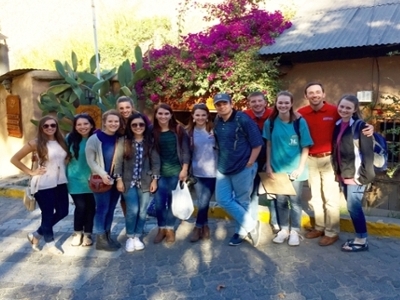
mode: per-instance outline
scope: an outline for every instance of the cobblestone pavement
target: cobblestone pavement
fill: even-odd
[[[66,254],[59,256],[52,256],[42,251],[33,253],[26,238],[27,233],[36,229],[40,220],[40,211],[27,212],[20,201],[0,197],[0,299],[174,299],[319,299],[400,299],[400,239],[369,237],[370,252],[344,253],[340,251],[341,242],[325,248],[319,247],[316,240],[303,240],[299,247],[290,247],[286,244],[276,245],[271,242],[272,236],[270,229],[263,225],[263,238],[259,248],[254,248],[247,242],[237,247],[229,247],[226,242],[233,233],[233,222],[221,220],[210,220],[212,240],[193,244],[188,241],[193,225],[193,220],[181,223],[177,231],[177,242],[170,246],[163,244],[155,245],[151,242],[156,233],[155,220],[150,218],[145,228],[149,233],[143,238],[147,249],[130,253],[120,250],[116,253],[98,252],[92,247],[87,248],[69,246],[72,232],[72,204],[69,216],[55,226],[55,238]],[[124,220],[121,212],[117,210],[112,234],[124,245],[126,239],[124,233]],[[345,241],[352,234],[341,234],[341,241]]]

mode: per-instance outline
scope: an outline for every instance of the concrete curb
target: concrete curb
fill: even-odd
[[[366,216],[368,233],[372,235],[375,235],[387,237],[395,237],[400,238],[400,220],[395,218]],[[14,186],[6,186],[0,187],[0,197],[6,197],[21,200],[24,195],[24,191],[25,187],[13,185]],[[214,207],[210,207],[209,213],[209,217],[212,218],[231,220],[231,217],[220,207],[216,206]],[[350,217],[345,215],[341,215],[340,226],[342,232],[354,232],[354,230]],[[302,223],[303,228],[311,228],[314,223],[314,218],[310,215],[303,212]],[[263,223],[268,223],[270,218],[270,214],[268,210],[259,210],[259,220]],[[195,208],[194,216],[197,214],[197,208]]]

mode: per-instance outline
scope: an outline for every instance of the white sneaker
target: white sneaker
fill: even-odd
[[[133,252],[135,250],[134,239],[132,238],[128,238],[126,242],[126,244],[125,248],[127,252]]]
[[[289,246],[299,246],[300,243],[300,239],[302,239],[302,236],[296,231],[291,229],[289,238],[288,243]]]
[[[60,249],[56,247],[54,240],[53,242],[46,243],[43,248],[45,250],[50,254],[57,255],[62,255],[63,253]]]
[[[139,237],[135,237],[133,240],[134,248],[136,250],[143,250],[145,247],[144,243],[141,241]]]
[[[280,244],[286,241],[287,240],[289,236],[289,232],[287,230],[283,229],[281,230],[277,233],[275,238],[273,240],[274,243],[279,244]]]

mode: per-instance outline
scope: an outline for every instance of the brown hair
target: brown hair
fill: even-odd
[[[159,109],[164,109],[170,112],[171,114],[171,118],[169,121],[168,128],[178,136],[178,141],[180,146],[181,145],[183,137],[183,132],[184,128],[183,127],[176,119],[173,113],[172,109],[168,104],[164,103],[159,103],[156,107],[154,111],[154,122],[153,129],[154,145],[157,151],[160,153],[160,147],[159,140],[161,132],[161,128],[156,117],[157,113]]]
[[[354,95],[348,94],[344,94],[340,99],[337,105],[338,106],[339,106],[341,101],[344,100],[346,100],[354,104],[355,110],[354,114],[353,112],[353,117],[356,119],[362,119],[362,116],[360,110],[359,103],[359,99]]]
[[[270,123],[274,121],[277,117],[279,113],[276,106],[277,101],[280,96],[286,96],[290,97],[291,104],[293,104],[294,100],[292,93],[291,93],[288,91],[282,91],[278,93],[276,97],[274,106],[273,111],[269,117]],[[293,105],[290,109],[290,122],[292,122],[296,120],[298,118],[294,112],[293,107]]]
[[[210,112],[207,106],[203,103],[199,103],[194,105],[191,111],[191,114],[192,118],[190,118],[187,126],[186,127],[187,131],[188,131],[190,136],[192,136],[193,131],[196,124],[195,123],[193,119],[193,114],[194,116],[195,111],[199,109],[205,111],[207,114],[208,119],[211,117]],[[207,120],[209,121],[206,124],[206,128],[207,132],[211,132],[213,128],[213,122],[211,122],[211,120]]]
[[[48,153],[47,142],[49,141],[48,137],[49,136],[44,133],[43,129],[43,125],[49,120],[53,120],[56,124],[56,132],[54,133],[54,137],[55,139],[59,144],[66,152],[68,156],[68,158],[70,154],[67,146],[63,136],[60,130],[58,122],[56,118],[52,116],[48,115],[43,117],[39,120],[38,126],[37,141],[37,153],[39,158],[39,162],[42,164],[47,161],[48,161]]]
[[[266,100],[264,93],[263,93],[259,91],[255,91],[255,92],[250,93],[247,97],[248,102],[252,97],[255,97],[262,96],[263,99]]]
[[[324,88],[322,84],[318,82],[310,82],[306,84],[304,91],[304,95],[307,95],[307,89],[312,86],[317,85],[321,87],[323,94],[324,92]]]

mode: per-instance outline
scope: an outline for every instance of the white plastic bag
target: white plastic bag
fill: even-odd
[[[173,215],[178,218],[182,220],[187,220],[192,214],[194,210],[193,202],[188,187],[186,183],[179,180],[176,189],[172,191],[172,207],[171,205]]]

